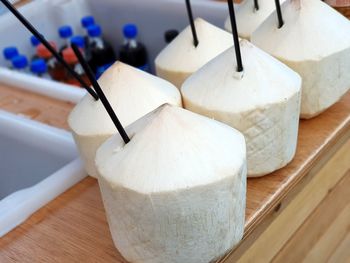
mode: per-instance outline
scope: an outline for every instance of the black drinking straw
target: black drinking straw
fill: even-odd
[[[92,85],[94,89],[98,95],[102,103],[113,122],[122,138],[124,141],[126,145],[130,140],[125,130],[121,124],[119,120],[109,102],[94,76],[93,72],[90,67],[86,61],[83,57],[78,47],[74,44],[72,44],[72,48],[84,70]]]
[[[64,60],[56,51],[45,39],[34,27],[26,18],[22,16],[12,4],[6,0],[0,0],[9,10],[36,38],[40,40],[40,41],[52,54],[69,72],[72,76],[76,78],[79,82],[89,93],[95,100],[99,99],[97,95],[89,86]]]
[[[259,10],[259,7],[258,0],[254,0],[254,6],[255,10]]]
[[[236,22],[234,9],[233,2],[232,0],[227,0],[229,11],[231,24],[233,37],[234,44],[236,57],[237,67],[237,72],[241,72],[243,71],[243,67],[242,62],[240,49],[239,40]]]
[[[280,2],[279,0],[275,0],[276,9],[278,20],[278,28],[280,28],[284,25],[284,21],[283,21],[281,9]]]
[[[189,19],[190,24],[193,37],[193,42],[195,47],[197,47],[199,42],[198,39],[194,22],[190,0],[186,0],[186,6]]]

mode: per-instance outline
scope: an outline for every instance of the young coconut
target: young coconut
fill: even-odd
[[[125,127],[136,120],[163,104],[168,103],[180,106],[182,105],[181,96],[177,88],[168,82],[152,75],[120,62],[116,62],[102,75],[98,81],[105,94],[114,110],[120,119],[121,124]],[[72,131],[73,135],[81,156],[84,162],[86,171],[90,176],[97,177],[97,172],[94,161],[97,148],[108,138],[117,132],[115,126],[100,101],[95,101],[88,93],[75,107],[70,114],[68,118],[68,123]]]
[[[199,41],[199,43],[196,48],[194,45],[190,26],[186,27],[176,38],[159,53],[155,60],[156,71],[156,75],[169,81],[179,88],[180,88],[184,80],[212,59],[233,45],[232,42],[232,35],[229,33],[211,24],[200,18],[198,18],[194,21]]]
[[[319,114],[338,101],[350,88],[350,76],[349,72],[350,64],[350,22],[339,13],[323,2],[318,0],[287,0],[281,7],[284,23],[281,28],[277,28],[277,18],[276,13],[271,14],[268,18],[252,35],[252,42],[256,45],[277,58],[300,74],[303,79],[301,110],[301,118],[310,118]]]
[[[281,63],[246,40],[241,40],[240,45],[243,61],[244,71],[240,73],[235,71],[237,67],[234,57],[234,51],[232,47],[214,59],[186,80],[181,89],[185,108],[225,123],[239,130],[244,134],[247,145],[248,177],[254,177],[261,176],[274,171],[284,166],[292,160],[296,150],[300,104],[301,80],[299,75]]]
[[[243,235],[245,211],[246,187],[246,153],[244,137],[237,131],[224,124],[175,106],[164,105],[125,128],[131,139],[126,146],[119,135],[112,136],[97,151],[96,162],[99,173],[99,182],[113,240],[120,253],[130,262],[161,263],[167,262],[180,263],[207,263],[219,258],[240,241]]]
[[[253,0],[244,0],[239,6],[236,11],[237,26],[239,29],[239,36],[246,39],[250,40],[252,34],[258,27],[275,9],[275,2],[272,0],[258,0],[258,9],[256,9]],[[227,31],[232,32],[232,29],[230,21],[230,17],[228,17],[225,22],[224,26]],[[286,0],[280,0],[281,3]]]

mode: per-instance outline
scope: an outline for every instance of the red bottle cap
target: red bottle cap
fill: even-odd
[[[74,52],[72,48],[65,48],[67,49],[63,50],[63,57],[66,62],[70,64],[73,64],[78,62],[78,59]]]
[[[47,59],[51,58],[53,56],[51,52],[42,44],[39,44],[36,49],[37,50],[37,54],[40,58]],[[52,47],[56,50],[57,50],[57,47],[55,42],[51,41],[49,42]]]

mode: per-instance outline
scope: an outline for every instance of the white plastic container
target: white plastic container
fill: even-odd
[[[180,0],[95,0],[37,0],[20,8],[20,12],[49,40],[53,40],[61,44],[57,31],[59,26],[67,24],[72,26],[75,34],[85,34],[80,24],[80,19],[86,15],[94,15],[95,19],[102,27],[105,38],[111,43],[117,53],[123,41],[122,30],[123,25],[127,23],[135,23],[139,30],[139,39],[147,46],[152,72],[154,68],[153,63],[155,57],[165,45],[164,32],[169,29],[176,29],[180,31],[189,24],[184,1]],[[1,67],[6,64],[1,54],[0,56],[0,82],[47,95],[61,100],[75,102],[79,100],[85,93],[85,91],[71,86],[52,81],[45,80],[25,74],[10,74]],[[7,46],[14,45],[18,47],[19,52],[30,57],[34,54],[29,39],[31,35],[10,12],[0,16],[0,36],[5,36],[0,38],[0,50]],[[228,14],[226,3],[222,3],[202,0],[192,1],[192,6],[194,17],[202,17],[209,22],[222,28],[225,19]]]
[[[68,132],[0,111],[0,237],[4,235],[22,222],[38,209],[79,181],[85,176],[72,139]],[[184,1],[180,0],[69,0],[37,0],[20,8],[19,11],[49,40],[54,40],[60,45],[57,29],[60,25],[68,24],[72,26],[75,34],[84,34],[83,30],[80,25],[80,19],[86,15],[94,15],[97,22],[102,26],[105,38],[112,44],[116,52],[123,41],[122,30],[123,25],[127,23],[135,23],[139,29],[139,38],[147,47],[152,68],[155,57],[165,45],[164,32],[169,29],[176,29],[180,31],[189,24]],[[75,103],[79,101],[86,91],[82,89],[49,80],[41,79],[33,76],[12,71],[5,68],[5,61],[0,54],[0,83],[24,89],[58,99]],[[29,40],[31,35],[10,12],[0,16],[0,50],[7,46],[16,45],[21,53],[31,57],[34,52]],[[207,1],[192,1],[194,17],[201,17],[214,24],[221,27],[227,14],[226,4]]]
[[[74,142],[69,132],[2,111],[0,111],[0,237],[4,235],[12,229],[24,221],[33,213],[78,182],[86,176],[76,150]]]

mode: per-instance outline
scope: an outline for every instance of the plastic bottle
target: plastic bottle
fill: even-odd
[[[28,73],[27,66],[28,68],[28,60],[26,56],[22,55],[18,55],[12,58],[12,63],[13,69],[19,72],[24,73]]]
[[[32,61],[39,58],[37,54],[36,53],[36,48],[40,43],[39,38],[38,40],[35,36],[31,36],[30,39],[31,45],[32,45],[34,50],[34,54],[31,58],[31,62]]]
[[[90,40],[89,46],[91,57],[89,60],[89,64],[95,73],[97,78],[111,65],[115,62],[116,58],[114,51],[111,45],[102,38],[102,28],[96,24],[88,27],[88,31]]]
[[[85,40],[83,36],[78,35],[73,37],[72,37],[70,41],[71,44],[74,44],[80,48],[83,52],[83,54],[86,60],[89,60],[91,56],[90,55],[87,51],[86,49]]]
[[[88,32],[88,27],[93,25],[95,24],[95,20],[93,16],[86,16],[81,19],[81,24],[85,31],[84,39],[85,41],[85,51],[86,57],[91,58],[90,45],[90,40]]]
[[[13,68],[11,59],[14,58],[14,57],[19,55],[18,49],[17,48],[13,46],[10,46],[3,49],[3,55],[5,59],[6,60],[8,65],[7,64],[8,68]]]
[[[77,45],[80,48],[84,48],[85,46],[85,44],[84,37],[79,35],[75,35],[77,36],[74,36],[70,39],[70,43],[73,44]]]
[[[93,25],[95,24],[95,20],[93,16],[86,16],[81,19],[81,23],[82,27],[86,29],[86,33],[87,33],[86,35],[88,35],[88,34],[87,29],[88,27]]]
[[[39,44],[37,47],[37,53],[38,57],[44,59],[47,65],[49,75],[55,80],[60,81],[64,81],[65,77],[65,71],[62,65],[55,59],[51,53],[43,44]],[[52,47],[57,51],[57,47],[55,43],[51,41],[50,43]]]
[[[51,79],[48,73],[48,70],[47,65],[44,59],[41,59],[39,58],[32,61],[30,67],[32,73],[37,76],[41,78],[50,79]]]
[[[59,36],[64,40],[64,44],[63,45],[60,49],[59,51],[60,53],[65,49],[70,46],[70,39],[73,35],[73,31],[71,27],[72,26],[65,25],[63,26],[61,26],[58,30]]]
[[[63,50],[63,57],[64,59],[69,65],[88,85],[91,85],[88,78],[85,73],[82,67],[78,61],[78,59],[75,54],[72,48],[65,48],[67,49]],[[66,75],[65,82],[72,85],[77,86],[81,86],[79,82],[67,71],[66,70]]]
[[[81,19],[81,24],[82,26],[85,30],[85,37],[84,35],[85,41],[85,46],[87,47],[89,43],[89,40],[88,27],[93,25],[95,24],[95,20],[93,16],[86,16]]]
[[[149,71],[148,55],[145,46],[140,42],[136,40],[137,34],[137,29],[136,25],[132,24],[126,24],[123,28],[123,33],[125,38],[124,43],[120,50],[120,61],[145,71]]]

